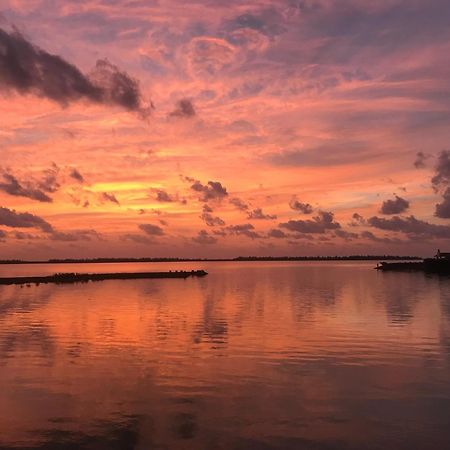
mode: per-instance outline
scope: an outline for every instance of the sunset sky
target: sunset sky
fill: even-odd
[[[182,0],[0,0],[0,258],[111,257],[129,256],[232,257],[242,255],[308,255],[389,254],[433,255],[437,248],[450,251],[450,4],[449,0],[256,0],[252,1]]]

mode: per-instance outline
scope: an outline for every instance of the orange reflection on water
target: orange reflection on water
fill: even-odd
[[[115,281],[82,284],[0,288],[0,384],[5,387],[0,395],[0,446],[24,448],[70,448],[123,448],[124,442],[134,443],[131,449],[164,446],[171,448],[263,448],[270,444],[278,448],[296,448],[300,445],[363,445],[371,438],[393,448],[401,429],[408,429],[402,443],[425,438],[440,445],[450,436],[443,430],[445,413],[450,412],[449,357],[450,280],[414,274],[381,274],[371,269],[371,263],[208,263],[209,275],[203,279]],[[438,398],[441,410],[427,407]]]

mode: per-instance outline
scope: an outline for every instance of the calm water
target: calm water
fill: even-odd
[[[62,271],[125,271],[194,268],[205,268],[211,273],[203,279],[115,281],[70,285],[0,286],[0,449],[199,449],[336,449],[371,449],[444,450],[450,448],[450,279],[414,273],[376,273],[372,263],[309,263],[233,263],[0,266],[0,276],[51,273]]]

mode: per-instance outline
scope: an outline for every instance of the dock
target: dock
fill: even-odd
[[[423,271],[425,267],[423,261],[419,262],[389,262],[391,263],[383,262],[379,263],[375,268],[376,270],[387,271]]]
[[[450,253],[442,252],[439,250],[434,258],[426,258],[421,261],[417,262],[406,261],[402,262],[384,262],[378,263],[375,269],[382,271],[405,271],[409,272],[420,271],[427,273],[450,274]]]
[[[118,280],[154,279],[174,278],[179,279],[185,279],[189,277],[202,277],[207,275],[207,272],[203,270],[194,270],[190,271],[177,271],[155,272],[112,273],[57,273],[52,275],[46,276],[7,277],[0,277],[0,285],[46,284],[49,283],[63,284],[70,283],[83,283],[93,281]]]

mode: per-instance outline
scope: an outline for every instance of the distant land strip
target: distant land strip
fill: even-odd
[[[117,263],[140,262],[150,263],[167,262],[236,262],[245,261],[249,262],[268,261],[361,261],[384,260],[422,260],[423,258],[416,256],[382,255],[352,255],[348,256],[281,256],[277,257],[263,256],[241,256],[234,258],[151,258],[147,257],[141,258],[93,258],[79,259],[73,258],[41,260],[21,260],[17,259],[7,260],[0,260],[0,264],[46,264],[85,263]]]

